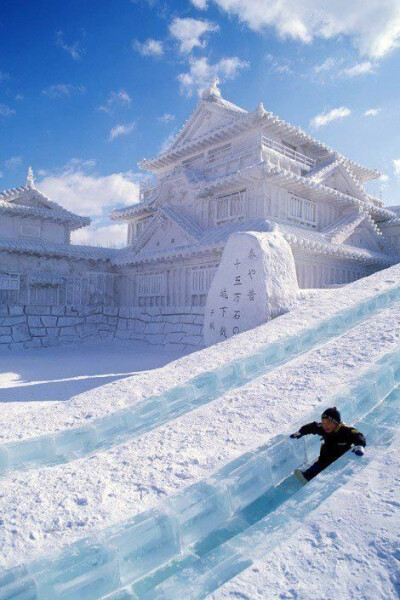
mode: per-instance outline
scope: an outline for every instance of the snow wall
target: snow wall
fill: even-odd
[[[298,298],[299,291],[293,255],[291,248],[275,225],[271,223],[271,231],[266,233],[252,232],[239,232],[230,236],[224,250],[221,262],[211,284],[207,299],[204,324],[204,338],[206,346],[217,343],[234,335],[254,328],[288,311]]]
[[[204,307],[154,307],[138,308],[100,306],[90,307],[58,306],[0,305],[0,352],[10,350],[36,348],[72,344],[83,342],[122,340],[138,340],[157,345],[173,344],[185,351],[190,351],[203,347],[203,332]]]

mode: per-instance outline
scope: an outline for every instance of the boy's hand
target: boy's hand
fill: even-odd
[[[365,449],[361,446],[356,446],[351,450],[358,456],[363,456],[365,452]]]
[[[291,434],[290,437],[290,438],[295,439],[301,438],[302,436],[302,434],[298,431],[296,432]]]

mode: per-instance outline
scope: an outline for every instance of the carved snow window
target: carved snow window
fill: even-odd
[[[111,273],[92,272],[85,276],[77,276],[66,278],[66,304],[73,306],[84,306],[101,305],[110,306],[114,305],[114,300],[115,294],[114,290],[115,286],[115,275]]]
[[[221,158],[231,149],[231,144],[227,144],[214,149],[208,151],[208,163],[212,163]]]
[[[315,227],[316,223],[317,211],[317,207],[316,203],[294,195],[290,194],[288,204],[288,219],[300,223],[310,225]]]
[[[58,305],[59,301],[59,285],[50,285],[32,284],[30,287],[30,294],[29,299],[31,305]]]
[[[88,305],[112,305],[114,301],[114,275],[110,273],[94,272],[89,274],[88,289]]]
[[[41,227],[36,225],[27,225],[23,224],[22,226],[21,224],[21,235],[25,237],[41,238]]]
[[[18,274],[0,274],[0,290],[17,291],[20,289],[20,275]]]
[[[205,305],[209,289],[213,278],[218,267],[214,266],[215,267],[211,267],[197,268],[192,270],[191,277],[191,303],[198,306]]]
[[[192,270],[192,294],[204,294],[208,292],[212,280],[216,271],[216,267],[208,267],[206,268],[200,268]]]
[[[156,273],[158,274],[138,275],[136,279],[137,283],[137,296],[141,299],[151,298],[160,299],[165,296],[165,291],[166,287],[165,282],[165,275],[162,273]]]
[[[240,190],[242,191],[238,192],[217,198],[217,213],[216,218],[217,224],[221,224],[229,221],[238,219],[243,217],[244,213],[244,206],[245,190]]]
[[[400,253],[400,234],[396,235],[389,235],[388,238],[389,243],[392,250],[396,255]]]
[[[204,153],[202,153],[195,156],[189,158],[183,161],[182,162],[182,166],[185,167],[189,167],[193,166],[193,165],[204,157]]]

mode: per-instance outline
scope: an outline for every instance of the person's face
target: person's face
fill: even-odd
[[[325,433],[332,433],[336,428],[337,426],[338,425],[331,420],[326,418],[323,418],[321,422],[322,427]]]

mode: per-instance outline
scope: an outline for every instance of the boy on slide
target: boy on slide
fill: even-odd
[[[352,451],[359,456],[363,456],[366,445],[366,440],[364,435],[356,429],[342,423],[340,414],[336,407],[325,409],[322,415],[320,423],[314,422],[304,425],[296,432],[290,435],[291,438],[296,439],[300,438],[304,435],[320,435],[323,441],[321,448],[319,457],[315,463],[305,470],[296,469],[294,472],[295,477],[301,482],[305,484],[336,460],[353,446]]]

